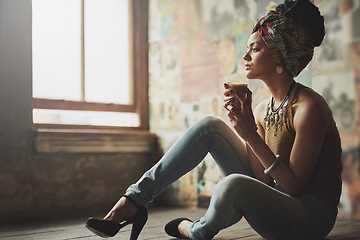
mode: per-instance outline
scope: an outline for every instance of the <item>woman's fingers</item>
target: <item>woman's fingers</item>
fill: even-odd
[[[225,89],[223,94],[225,95],[223,96],[229,97],[234,95],[233,90],[229,89]]]
[[[228,98],[224,99],[225,104],[224,102],[224,108],[228,110],[228,112],[229,110],[230,112],[233,107],[232,102],[233,104],[233,98]],[[231,107],[230,109],[228,108]]]
[[[224,108],[228,110],[229,111],[235,109],[240,110],[241,108],[241,106],[236,102],[234,101],[238,101],[236,97],[232,96],[233,97],[225,97],[224,100]],[[230,107],[232,108],[229,108]]]
[[[233,111],[229,111],[227,114],[228,117],[230,121],[233,125],[236,124],[237,118],[234,116]]]
[[[232,110],[231,112],[233,116],[237,119],[239,119],[241,112],[241,110],[239,109],[232,109]]]

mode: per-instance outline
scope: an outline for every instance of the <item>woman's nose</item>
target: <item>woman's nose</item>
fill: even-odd
[[[243,57],[244,60],[249,61],[251,58],[249,54],[249,52],[245,52],[245,55]]]

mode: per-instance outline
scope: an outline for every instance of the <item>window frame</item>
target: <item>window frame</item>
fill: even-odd
[[[148,80],[149,76],[148,71],[148,10],[149,5],[148,1],[138,0],[129,0],[129,18],[130,52],[129,60],[131,61],[130,68],[130,81],[132,81],[131,90],[132,101],[129,105],[101,103],[80,101],[58,100],[38,98],[33,98],[33,109],[68,110],[99,111],[103,111],[137,113],[139,117],[139,127],[112,126],[101,126],[79,125],[57,124],[45,124],[33,123],[35,130],[44,129],[90,129],[139,130],[149,130],[149,111],[148,88],[149,84]],[[84,4],[84,0],[82,0],[82,5]],[[85,72],[83,68],[81,72]]]

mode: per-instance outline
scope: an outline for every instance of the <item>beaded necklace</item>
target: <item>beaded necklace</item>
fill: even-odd
[[[270,126],[274,126],[274,136],[276,137],[278,131],[282,131],[283,125],[286,123],[287,119],[286,109],[288,105],[288,100],[291,92],[294,87],[296,82],[294,80],[288,91],[286,96],[277,109],[273,110],[275,102],[273,96],[270,101],[267,105],[266,115],[264,119],[265,124],[265,128],[267,131],[270,130]]]

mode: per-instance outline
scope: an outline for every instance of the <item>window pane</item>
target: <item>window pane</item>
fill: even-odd
[[[33,10],[33,89],[33,96],[37,98],[61,99],[70,100],[81,100],[81,20],[81,0],[32,0]]]
[[[39,124],[43,123],[50,124],[58,124],[79,125],[102,126],[116,126],[135,127],[139,127],[139,118],[138,114],[134,113],[108,112],[83,111],[61,110],[35,109],[33,109],[33,122]]]
[[[128,4],[128,0],[85,0],[85,93],[85,101],[97,102],[127,104],[131,104],[129,69],[129,31]]]

